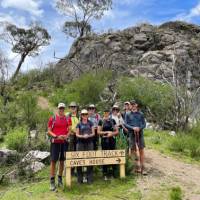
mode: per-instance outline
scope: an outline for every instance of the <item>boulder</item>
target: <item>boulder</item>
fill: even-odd
[[[50,156],[50,153],[48,152],[36,150],[34,152],[33,150],[29,152],[22,160],[22,162],[27,162],[38,161],[42,161],[46,159]]]
[[[30,162],[32,163],[25,167],[26,174],[27,173],[32,173],[30,172],[35,173],[36,173],[44,168],[45,166],[42,162],[34,161],[32,162]]]
[[[17,151],[15,150],[4,149],[0,149],[0,163],[4,162],[8,162],[10,160],[8,159],[13,159],[17,157],[18,155]]]

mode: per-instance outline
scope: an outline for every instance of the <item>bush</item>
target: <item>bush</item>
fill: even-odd
[[[23,152],[26,149],[27,145],[27,132],[25,128],[17,128],[11,131],[6,135],[5,140],[6,145],[9,149],[16,150],[19,152]]]
[[[183,152],[185,151],[187,147],[187,143],[186,136],[182,135],[179,135],[174,137],[169,145],[169,149],[172,151],[179,152]]]
[[[102,71],[97,74],[93,73],[90,73],[84,74],[78,79],[73,81],[72,83],[68,84],[63,88],[59,89],[52,95],[51,99],[52,103],[56,106],[59,102],[63,102],[68,103],[75,100],[82,105],[86,105],[90,103],[98,103],[100,100],[100,95],[106,86],[106,85],[111,77],[111,73],[107,71]]]
[[[32,129],[36,128],[36,121],[37,103],[37,99],[36,95],[31,92],[26,92],[22,94],[21,94],[18,100],[19,105],[21,109],[21,115],[22,119],[29,128]]]
[[[175,187],[171,189],[170,196],[170,200],[182,200],[182,192],[180,187]]]
[[[191,157],[191,158],[198,159],[199,161],[200,157],[200,150],[199,143],[200,141],[196,139],[193,135],[194,134],[189,134],[181,133],[183,134],[178,134],[178,135],[174,137],[169,145],[169,149],[172,151],[178,152],[182,152],[187,155]]]
[[[166,122],[172,120],[173,116],[172,112],[174,103],[174,99],[172,90],[169,85],[160,83],[146,79],[141,77],[137,78],[131,78],[123,77],[123,78],[119,80],[118,87],[119,88],[117,88],[120,100],[124,102],[128,100],[135,99],[140,101],[144,109],[148,108],[148,112],[150,109],[151,113],[151,115],[149,112],[149,118],[157,124],[161,125],[163,127]]]

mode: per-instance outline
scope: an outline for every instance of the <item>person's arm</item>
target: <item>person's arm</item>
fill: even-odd
[[[57,138],[57,135],[52,132],[52,128],[49,127],[48,130],[48,135],[54,138]]]
[[[141,119],[140,126],[140,130],[143,130],[146,126],[146,122],[143,114],[141,114]]]
[[[103,127],[102,128],[103,124],[103,122],[101,119],[98,124],[98,128],[97,131],[98,135],[102,136],[107,134],[107,131],[102,131]]]
[[[90,138],[95,136],[95,128],[96,127],[92,126],[92,134],[90,134],[89,133],[88,138]]]
[[[49,120],[48,125],[48,134],[49,136],[54,138],[58,138],[56,134],[54,134],[52,130],[53,123],[53,119],[52,116]]]
[[[84,138],[83,135],[80,135],[80,130],[77,126],[76,131],[76,137],[79,138]]]
[[[117,136],[119,132],[118,129],[118,128],[115,124],[114,130],[111,134],[111,138],[113,136]]]
[[[125,128],[130,129],[128,130],[133,130],[134,127],[128,124],[128,114],[125,115],[125,120],[123,126],[124,124]]]

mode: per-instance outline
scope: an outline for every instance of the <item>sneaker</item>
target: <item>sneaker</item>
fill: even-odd
[[[51,179],[50,184],[50,191],[56,191],[55,179]]]
[[[58,176],[58,187],[63,187],[62,177]]]
[[[104,181],[108,181],[109,180],[107,176],[104,176]]]
[[[87,183],[87,178],[85,177],[83,177],[83,183]]]

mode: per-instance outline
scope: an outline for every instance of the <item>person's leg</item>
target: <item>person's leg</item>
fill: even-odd
[[[141,132],[140,135],[140,151],[139,149],[140,157],[140,161],[141,173],[143,173],[144,169],[144,164],[145,156],[144,151],[145,145],[143,132]]]
[[[60,160],[59,165],[58,180],[58,186],[62,187],[63,185],[62,178],[64,167],[65,155],[67,150],[68,144],[67,142],[63,144],[60,144],[59,153],[59,162]]]
[[[144,149],[140,149],[139,153],[140,151],[140,164],[142,171],[144,167]]]
[[[65,161],[61,160],[59,166],[59,174],[57,175],[62,176],[63,174],[64,166],[64,162]]]
[[[83,183],[83,174],[82,167],[77,167],[77,179],[78,183]],[[83,149],[84,146],[82,142],[77,142],[77,146],[76,147],[77,151],[83,151],[84,147]]]
[[[102,167],[103,173],[104,178],[107,179],[107,177],[106,177],[108,174],[108,166],[107,165],[103,165]],[[106,139],[104,138],[102,138],[101,141],[102,150],[107,150],[107,146]]]
[[[93,166],[89,166],[88,168],[87,166],[87,181],[89,184],[93,182]],[[88,151],[93,150],[94,150],[94,144],[91,140],[91,142],[88,142],[87,146],[86,146]]]
[[[115,150],[116,148],[116,142],[115,138],[111,138],[109,143],[110,149],[111,150]],[[116,173],[117,169],[117,165],[112,165],[112,174],[115,179],[117,177]]]
[[[51,179],[53,177],[55,177],[55,173],[56,163],[55,161],[51,161],[50,166],[50,175]]]
[[[58,159],[59,156],[58,145],[54,143],[51,143],[50,150],[51,163],[50,164],[50,190],[53,191],[56,189],[55,182],[55,177],[56,163]]]

